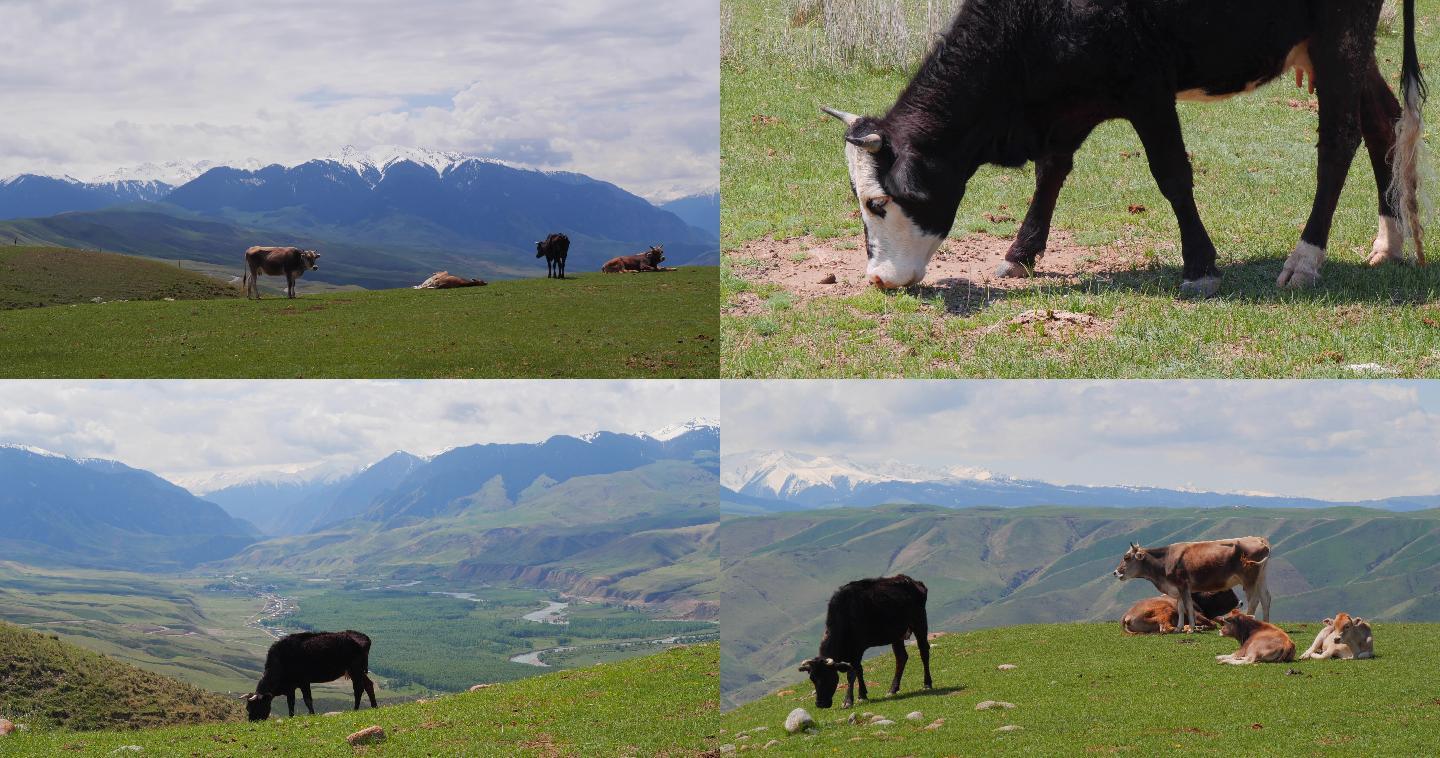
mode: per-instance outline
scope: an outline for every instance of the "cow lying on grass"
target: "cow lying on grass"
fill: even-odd
[[[440,271],[432,275],[419,285],[415,286],[414,289],[442,289],[479,286],[486,286],[487,282],[480,279],[466,279],[452,275],[447,271]]]
[[[1340,612],[1332,619],[1328,618],[1324,620],[1325,626],[1317,635],[1311,647],[1300,656],[1300,660],[1313,659],[1369,659],[1374,657],[1372,631],[1370,625],[1363,619]]]
[[[290,717],[295,716],[295,689],[301,690],[304,703],[310,714],[315,714],[310,685],[346,678],[351,680],[354,696],[354,709],[359,711],[362,692],[368,695],[372,708],[378,707],[373,683],[368,676],[368,655],[371,645],[370,637],[356,631],[349,630],[342,632],[307,632],[288,635],[273,643],[268,652],[264,670],[254,693],[245,695],[248,719],[253,722],[269,718],[273,698],[283,694],[286,698]]]
[[[1236,639],[1240,646],[1236,653],[1216,656],[1218,662],[1237,665],[1261,663],[1292,662],[1295,657],[1295,646],[1287,634],[1279,627],[1234,610],[1222,618],[1221,635]]]
[[[663,246],[654,246],[645,252],[633,255],[616,257],[606,262],[601,269],[605,273],[668,271],[673,269],[660,267],[660,263],[664,260]]]
[[[1180,626],[1179,620],[1180,616],[1178,600],[1162,594],[1162,596],[1137,601],[1122,618],[1122,628],[1126,634],[1168,634],[1176,631]],[[1218,625],[1216,619],[1238,607],[1239,599],[1233,590],[1227,589],[1216,592],[1192,593],[1192,600],[1197,609],[1197,629],[1211,629]]]
[[[870,647],[891,645],[895,660],[895,672],[889,692],[892,696],[897,693],[908,656],[903,641],[914,635],[924,670],[924,689],[933,688],[929,664],[928,624],[925,607],[928,590],[924,584],[904,575],[859,580],[842,586],[830,598],[827,611],[825,632],[819,647],[819,655],[802,663],[798,671],[808,673],[815,688],[817,708],[831,707],[841,672],[847,674],[847,690],[843,706],[853,707],[857,683],[861,700],[869,699],[862,664],[864,652]]]

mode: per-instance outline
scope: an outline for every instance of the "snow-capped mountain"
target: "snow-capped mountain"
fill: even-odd
[[[718,430],[719,426],[715,421],[705,418],[697,418],[676,424],[668,425],[657,430],[645,433],[644,436],[657,440],[666,441],[674,439],[688,432],[704,430]]]
[[[21,174],[0,180],[0,220],[49,216],[64,212],[96,210],[136,202],[153,202],[161,200],[174,189],[171,185],[159,181],[134,179],[88,182],[69,176],[48,176],[33,174]]]
[[[982,468],[954,465],[935,470],[898,462],[859,462],[836,456],[823,456],[784,451],[756,451],[722,456],[721,485],[735,495],[727,496],[726,509],[740,513],[832,507],[862,507],[899,503],[914,503],[953,507],[1011,507],[1034,506],[1106,507],[1215,507],[1316,508],[1350,505],[1397,510],[1412,510],[1440,506],[1440,498],[1423,496],[1351,503],[1337,503],[1306,498],[1151,487],[1066,485],[1007,477]]]
[[[159,163],[149,162],[135,166],[121,168],[90,178],[87,183],[100,185],[127,182],[138,182],[173,188],[184,184],[202,175],[210,169],[226,165],[249,170],[254,170],[262,167],[262,163],[253,159],[224,164],[208,160],[196,162],[170,161]]]

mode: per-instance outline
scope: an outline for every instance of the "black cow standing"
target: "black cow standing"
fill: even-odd
[[[889,112],[879,119],[824,109],[846,123],[846,156],[866,233],[868,280],[884,289],[920,283],[930,258],[948,234],[970,177],[985,163],[1018,168],[1030,160],[1036,163],[1036,189],[1029,210],[997,276],[1029,276],[1045,249],[1054,207],[1077,150],[1098,123],[1124,118],[1133,125],[1146,152],[1150,170],[1178,219],[1183,261],[1182,294],[1210,296],[1220,287],[1216,250],[1203,225],[1193,195],[1193,176],[1175,100],[1214,100],[1249,91],[1294,68],[1298,82],[1307,74],[1319,100],[1318,176],[1314,202],[1306,224],[1276,283],[1299,288],[1318,282],[1336,208],[1348,168],[1361,141],[1367,146],[1378,188],[1379,229],[1368,262],[1402,261],[1406,235],[1414,242],[1417,262],[1424,262],[1417,194],[1422,105],[1426,93],[1415,45],[1414,0],[1405,0],[1402,73],[1403,111],[1376,62],[1374,40],[1383,0],[967,0]],[[1272,225],[1289,223],[1288,219],[1264,219]]]
[[[345,677],[351,680],[356,711],[360,708],[362,692],[368,695],[372,708],[378,707],[373,683],[368,676],[368,656],[372,640],[358,631],[348,630],[343,632],[306,632],[287,635],[274,643],[268,650],[264,671],[254,693],[246,696],[249,721],[260,721],[269,718],[272,698],[283,694],[286,698],[290,717],[295,716],[295,689],[301,690],[304,703],[310,714],[315,714],[310,684],[329,682]]]
[[[566,234],[552,233],[544,240],[536,243],[537,254],[536,258],[546,257],[547,265],[547,278],[565,278],[565,264],[568,253],[570,242]]]
[[[846,674],[848,685],[843,707],[853,706],[857,680],[861,699],[869,699],[861,665],[865,651],[871,647],[891,644],[895,659],[895,672],[889,693],[897,693],[908,656],[904,642],[911,634],[915,637],[924,670],[924,688],[933,688],[929,662],[928,623],[925,608],[927,589],[924,584],[905,575],[859,580],[844,585],[833,594],[828,604],[825,631],[819,649],[819,655],[802,663],[799,670],[808,673],[815,688],[817,708],[831,708],[841,671]]]

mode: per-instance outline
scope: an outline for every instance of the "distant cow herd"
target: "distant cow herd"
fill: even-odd
[[[308,271],[318,270],[319,252],[296,247],[256,246],[245,250],[241,286],[248,298],[260,299],[258,275],[283,276],[286,281],[286,296],[292,299],[296,297],[296,281]],[[662,246],[656,245],[641,253],[612,258],[601,266],[600,271],[607,273],[629,273],[675,271],[660,265],[665,260]],[[536,242],[536,259],[545,258],[547,267],[547,278],[566,279],[566,264],[571,242],[565,234],[551,233],[543,240]],[[447,271],[438,271],[412,289],[444,289],[485,286],[488,282],[477,278],[465,278],[451,274]]]
[[[1218,663],[1241,664],[1297,661],[1295,644],[1283,629],[1269,622],[1271,595],[1265,581],[1271,546],[1263,536],[1179,543],[1148,549],[1132,542],[1112,575],[1120,580],[1146,579],[1164,594],[1136,602],[1120,620],[1126,635],[1186,633],[1218,628],[1220,635],[1234,639],[1240,647],[1233,653],[1216,656]],[[818,655],[802,662],[798,669],[811,677],[817,708],[830,708],[843,673],[847,683],[843,707],[852,707],[857,689],[861,700],[868,698],[863,669],[864,652],[871,647],[891,645],[896,664],[889,694],[897,694],[908,657],[905,641],[914,638],[924,670],[924,689],[932,689],[925,584],[905,575],[853,581],[840,587],[830,598]],[[1311,645],[1298,659],[1366,659],[1374,657],[1372,627],[1363,619],[1341,612],[1326,620]],[[1233,590],[1237,586],[1245,590],[1245,613],[1239,610],[1240,599]]]

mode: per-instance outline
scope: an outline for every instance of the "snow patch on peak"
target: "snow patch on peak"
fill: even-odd
[[[693,431],[718,428],[718,424],[713,420],[706,418],[696,418],[684,422],[665,426],[658,430],[648,432],[642,435],[659,441],[668,441]]]
[[[73,460],[69,456],[38,447],[24,444],[14,443],[0,443],[0,449],[5,449],[16,450],[38,456],[69,460]]]
[[[339,151],[328,156],[324,160],[336,162],[354,171],[363,177],[373,173],[383,177],[389,167],[402,162],[409,162],[428,167],[435,171],[439,176],[443,176],[456,166],[472,161],[482,161],[482,159],[455,152],[439,151],[393,145],[379,145],[364,150],[351,145],[346,145]]]

